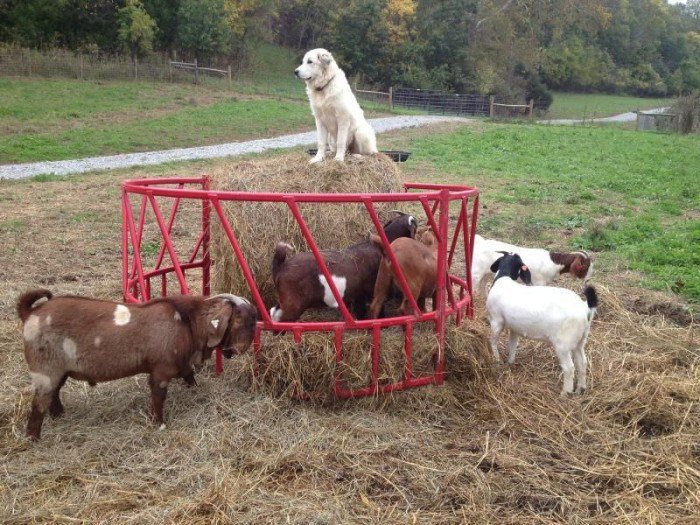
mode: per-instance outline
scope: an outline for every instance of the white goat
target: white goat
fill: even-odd
[[[544,286],[554,281],[560,274],[567,273],[579,278],[588,280],[592,270],[592,262],[588,253],[584,251],[568,252],[551,252],[544,249],[519,247],[514,245],[475,235],[472,265],[472,279],[474,293],[484,294],[488,279],[483,278],[489,274],[491,265],[501,256],[501,252],[518,253],[530,271],[533,285]]]
[[[554,287],[530,287],[515,281],[520,277],[526,284],[530,284],[529,270],[518,254],[507,253],[494,262],[490,270],[498,271],[486,302],[491,328],[491,344],[495,359],[501,361],[498,349],[498,338],[504,328],[510,329],[508,363],[512,364],[515,359],[519,337],[548,341],[553,345],[559,359],[564,378],[562,396],[574,391],[574,369],[578,373],[576,393],[583,393],[586,388],[586,359],[584,348],[598,301],[595,289],[589,285],[583,290],[587,300],[583,302],[577,294],[567,289]]]

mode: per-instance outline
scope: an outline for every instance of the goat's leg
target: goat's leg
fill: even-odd
[[[59,396],[60,390],[64,385],[68,377],[67,375],[64,375],[53,392],[52,399],[51,403],[49,407],[49,413],[52,418],[58,418],[62,416],[65,411]]]
[[[509,351],[508,358],[508,364],[513,364],[515,360],[519,338],[519,335],[511,329],[509,334],[508,351]]]
[[[378,318],[387,296],[391,283],[391,271],[389,265],[382,261],[379,269],[375,283],[373,299],[370,308],[370,317],[374,319]]]
[[[559,360],[563,375],[563,387],[560,395],[563,397],[573,392],[574,382],[574,363],[572,357],[572,352],[570,348],[559,347],[555,349]]]
[[[167,388],[172,375],[166,373],[163,371],[155,370],[150,373],[149,381],[151,390],[152,408],[152,415],[154,422],[160,426],[160,429],[164,429],[165,425],[163,415],[163,410],[164,404],[167,394]]]
[[[194,370],[192,368],[188,368],[190,369],[186,371],[181,376],[184,381],[188,387],[192,387],[197,386],[197,382],[196,382],[194,374]]]
[[[32,404],[32,409],[29,417],[26,431],[26,435],[29,439],[36,440],[40,440],[41,429],[45,415],[52,401],[53,395],[53,391],[39,391],[38,389],[34,396]]]
[[[503,328],[503,322],[499,320],[492,319],[490,323],[491,327],[491,337],[490,341],[494,358],[497,363],[502,363],[498,347],[498,340],[501,332]]]
[[[421,311],[424,312],[426,311],[425,303],[426,299],[425,297],[420,297],[419,299],[418,297],[417,303]]]
[[[586,391],[587,385],[587,362],[584,350],[585,339],[578,344],[574,350],[574,361],[576,368],[576,393],[582,394]]]

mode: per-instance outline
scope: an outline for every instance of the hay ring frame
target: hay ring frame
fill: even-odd
[[[220,221],[248,284],[252,301],[258,308],[261,318],[257,325],[253,347],[254,357],[259,358],[261,332],[286,330],[293,334],[295,342],[300,343],[304,333],[315,332],[333,333],[337,370],[334,377],[333,392],[338,399],[370,396],[432,384],[442,385],[445,372],[445,325],[452,318],[458,326],[465,316],[473,318],[474,310],[470,269],[478,214],[479,192],[473,186],[405,183],[403,193],[278,193],[211,190],[209,177],[185,178],[128,179],[122,185],[122,293],[125,301],[135,303],[150,300],[159,280],[161,297],[168,295],[168,278],[175,278],[177,293],[192,294],[187,273],[201,272],[201,294],[210,295],[210,271],[212,262],[209,252],[212,219]],[[431,312],[421,312],[415,300],[407,293],[413,314],[376,319],[355,319],[344,303],[323,260],[321,252],[298,207],[299,203],[356,203],[364,206],[388,253],[402,290],[409,289],[390,247],[374,204],[398,202],[420,204],[430,225],[438,238],[438,278],[435,304]],[[330,287],[342,318],[338,321],[299,321],[291,323],[274,322],[269,315],[232,226],[227,219],[221,204],[229,202],[271,202],[285,204],[293,216]],[[371,380],[365,387],[351,389],[345,386],[340,370],[343,359],[343,334],[347,331],[365,331],[371,334]],[[405,369],[403,379],[382,384],[378,379],[381,331],[397,325],[404,330]],[[434,323],[437,342],[432,374],[415,377],[411,368],[411,337],[415,323]],[[175,247],[173,224],[183,201],[201,203],[201,225],[187,258],[181,259]],[[152,214],[157,224],[160,246],[152,268],[144,268],[144,229],[147,214]],[[457,250],[464,252],[464,268],[461,275],[452,267]],[[165,218],[161,209],[163,202],[171,202],[169,218]],[[216,351],[216,374],[222,371],[221,351]],[[451,204],[458,217],[450,225]],[[166,253],[171,263],[164,266]]]

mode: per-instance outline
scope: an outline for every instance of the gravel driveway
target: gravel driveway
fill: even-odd
[[[563,119],[543,120],[539,121],[540,123],[553,124],[561,124],[568,125],[584,123],[628,122],[632,122],[636,120],[637,112],[628,112],[608,117],[591,119]],[[650,114],[662,113],[669,109],[668,107],[640,111],[643,113],[652,113]]]
[[[289,148],[306,145],[316,144],[316,131],[287,135],[271,138],[199,147],[175,149],[161,151],[125,154],[61,161],[51,161],[0,166],[0,179],[21,179],[43,174],[67,175],[98,170],[126,168],[135,166],[152,165],[169,162],[216,158],[262,152],[270,149]],[[381,133],[397,129],[414,127],[443,122],[468,120],[460,117],[438,116],[399,116],[373,119],[368,120],[377,133]]]

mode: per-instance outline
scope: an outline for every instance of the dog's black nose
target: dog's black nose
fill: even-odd
[[[295,69],[294,73],[296,77],[297,76],[299,75],[298,69]]]

